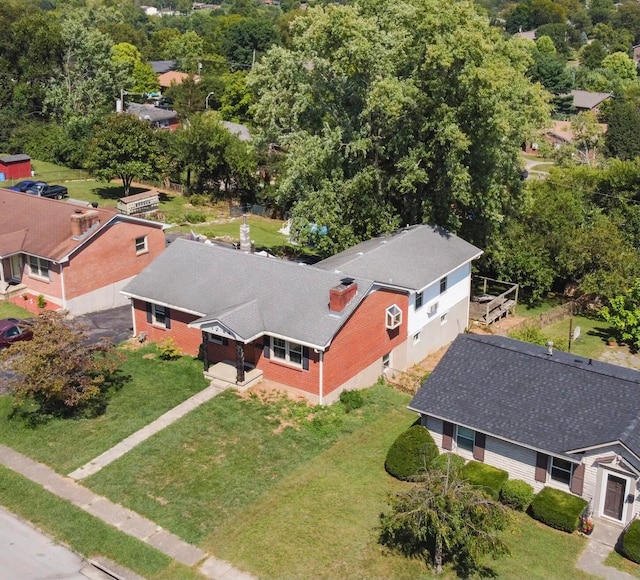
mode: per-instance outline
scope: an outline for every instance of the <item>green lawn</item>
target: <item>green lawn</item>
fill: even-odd
[[[56,420],[32,429],[17,419],[10,420],[11,398],[8,394],[0,397],[0,442],[49,465],[58,472],[67,473],[84,464],[208,385],[202,375],[202,363],[186,356],[176,361],[163,361],[157,358],[157,349],[152,345],[134,352],[126,351],[126,359],[122,366],[122,372],[134,378],[121,389],[113,393],[105,414],[94,419]]]
[[[518,304],[516,308],[516,312],[518,316],[531,317],[536,317],[563,303],[560,299],[552,295],[549,295],[543,300],[533,305],[530,305],[523,303]]]
[[[283,220],[275,220],[258,216],[247,216],[247,222],[250,227],[250,237],[258,248],[265,248],[279,247],[287,245],[287,237],[277,231],[283,227]],[[240,226],[243,222],[243,217],[237,217],[220,223],[212,224],[195,228],[188,228],[203,234],[211,238],[216,237],[228,237],[239,243],[240,233]]]
[[[32,160],[32,168],[35,172],[35,179],[42,180],[50,183],[61,182],[67,182],[73,180],[78,180],[89,179],[90,175],[86,171],[79,169],[72,169],[62,166],[42,161]]]
[[[33,316],[33,314],[27,310],[7,301],[0,301],[0,319],[9,318],[28,318]]]
[[[580,336],[577,341],[572,341],[571,352],[589,358],[600,358],[604,350],[608,348],[606,342],[611,332],[607,324],[602,320],[580,316],[574,316],[545,327],[542,329],[544,334],[555,343],[562,341],[567,345],[569,337],[569,329],[571,324],[574,330],[576,326],[580,326]]]
[[[57,541],[66,545],[86,558],[104,556],[128,568],[150,580],[159,579],[168,579],[194,580],[204,578],[198,573],[174,561],[169,557],[144,543],[121,532],[68,502],[46,491],[42,487],[0,465],[0,503],[15,514],[28,521]]]
[[[612,551],[603,563],[606,565],[615,568],[640,579],[640,566],[624,557],[615,551]]]
[[[272,489],[282,479],[340,440],[393,409],[403,408],[409,399],[387,387],[379,385],[366,391],[367,404],[356,412],[346,414],[340,404],[322,408],[309,407],[304,403],[280,399],[264,404],[255,398],[242,399],[231,391],[225,392],[159,433],[86,481],[92,489],[147,516],[192,543],[197,543],[222,526],[229,525],[231,530],[241,512]],[[416,419],[407,413],[405,422]]]

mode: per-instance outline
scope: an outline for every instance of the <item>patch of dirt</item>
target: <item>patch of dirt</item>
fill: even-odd
[[[141,357],[144,359],[154,359],[156,358],[156,354],[152,353],[148,353],[144,355]]]

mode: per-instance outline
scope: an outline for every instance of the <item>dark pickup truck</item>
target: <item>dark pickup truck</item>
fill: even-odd
[[[38,196],[58,199],[62,199],[68,196],[68,191],[66,187],[58,185],[50,185],[41,181],[37,181],[25,190],[25,193]]]

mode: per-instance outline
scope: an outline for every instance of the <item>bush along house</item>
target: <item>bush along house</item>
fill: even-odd
[[[507,471],[511,478],[523,480],[533,486],[536,492],[547,486],[580,496],[589,502],[594,515],[623,526],[640,513],[639,487],[640,469],[640,372],[504,337],[463,334],[458,336],[408,407],[421,415],[421,422],[430,432],[441,450],[458,454],[466,460],[474,459]]]
[[[50,306],[55,305],[77,315],[127,304],[127,299],[120,294],[121,288],[159,255],[165,248],[164,224],[118,214],[115,210],[77,205],[0,188],[0,299],[30,299],[42,295]]]
[[[314,402],[332,403],[343,390],[371,386],[386,369],[403,370],[452,339],[467,326],[470,288],[470,263],[482,252],[459,238],[429,225],[406,227],[392,235],[370,240],[312,266],[186,240],[176,240],[165,252],[122,290],[131,299],[135,333],[158,343],[170,336],[186,354],[202,354],[208,378],[245,387],[264,378],[296,390]]]

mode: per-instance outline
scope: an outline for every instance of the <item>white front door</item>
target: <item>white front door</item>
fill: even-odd
[[[21,281],[22,278],[21,259],[19,254],[14,254],[16,255],[11,256],[10,263],[11,275],[11,279],[14,280]]]

